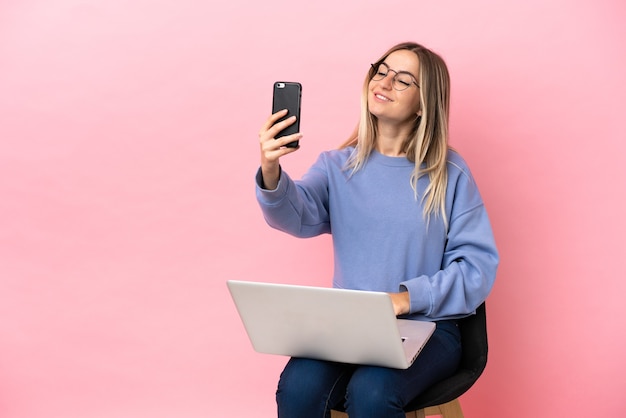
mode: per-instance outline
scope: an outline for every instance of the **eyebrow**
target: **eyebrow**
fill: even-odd
[[[394,69],[392,69],[386,61],[384,61],[380,63],[383,64],[388,67],[388,69],[393,71],[397,73],[398,74],[406,74],[412,76],[415,82],[419,87],[418,78],[411,73],[411,72],[403,70],[398,71]]]

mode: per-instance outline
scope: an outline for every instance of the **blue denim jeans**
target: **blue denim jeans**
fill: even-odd
[[[291,358],[281,375],[276,394],[279,418],[329,418],[331,409],[343,404],[350,418],[405,418],[403,407],[429,386],[453,374],[458,367],[461,355],[461,346],[460,333],[455,321],[439,321],[434,333],[412,366],[405,370],[371,366],[362,366],[299,358]]]

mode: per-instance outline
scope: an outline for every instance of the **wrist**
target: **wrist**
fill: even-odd
[[[274,190],[278,186],[279,178],[280,180],[281,169],[279,164],[274,165],[272,164],[268,165],[266,164],[261,166],[261,177],[262,187],[268,190]]]

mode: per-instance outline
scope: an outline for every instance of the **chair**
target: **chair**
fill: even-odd
[[[463,351],[459,368],[454,375],[430,387],[407,405],[405,409],[407,418],[421,418],[432,415],[440,415],[444,418],[463,418],[463,413],[458,398],[468,390],[477,380],[482,373],[486,365],[488,349],[486,322],[486,311],[485,302],[476,309],[476,314],[459,320]],[[345,412],[337,410],[331,410],[331,418],[347,418],[348,416]]]

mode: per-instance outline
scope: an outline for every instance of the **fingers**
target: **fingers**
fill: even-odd
[[[287,114],[287,109],[275,113],[268,118],[259,131],[259,139],[261,150],[261,154],[262,162],[272,163],[276,163],[281,156],[297,151],[299,147],[293,148],[286,147],[286,145],[294,141],[301,139],[302,135],[298,133],[277,138],[276,137],[282,130],[291,125],[296,121],[295,115],[280,122],[277,121]]]
[[[283,117],[288,113],[286,109],[275,113],[268,118],[264,124],[259,132],[259,137],[261,141],[272,139],[274,139],[277,134],[286,128],[290,126],[296,122],[296,116],[292,116],[282,121],[278,122],[279,119]]]
[[[283,109],[273,114],[267,119],[265,123],[262,127],[259,133],[260,137],[262,133],[266,132],[271,129],[274,124],[281,118],[285,116],[288,112],[288,110],[287,109]],[[283,129],[285,128],[280,128],[278,132]],[[285,127],[290,125],[286,124]]]
[[[261,158],[262,164],[267,163],[274,163],[278,162],[279,158],[287,154],[297,151],[299,147],[291,148],[293,147],[286,147],[287,144],[296,140],[298,140],[303,136],[300,134],[293,134],[275,140],[272,138],[261,142]]]

